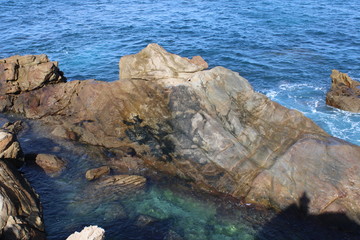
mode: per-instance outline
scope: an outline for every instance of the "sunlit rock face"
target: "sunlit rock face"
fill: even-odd
[[[360,147],[348,143],[331,136],[298,111],[285,108],[261,94],[254,91],[248,82],[237,73],[222,67],[204,70],[208,65],[198,56],[195,61],[169,53],[156,44],[151,44],[137,54],[123,57],[120,61],[120,80],[113,82],[100,82],[93,80],[53,84],[14,96],[3,96],[1,101],[8,101],[9,110],[21,113],[30,118],[39,118],[54,125],[54,135],[105,147],[117,154],[119,164],[130,155],[137,159],[136,166],[150,167],[164,173],[182,178],[202,189],[231,195],[237,198],[283,209],[297,201],[305,192],[309,198],[309,211],[314,214],[334,211],[347,213],[349,217],[359,222],[360,204],[359,192],[360,178],[358,174],[360,154]]]
[[[0,92],[3,94],[8,94],[17,93],[34,90],[48,84],[56,83],[65,81],[63,74],[58,68],[58,63],[56,62],[49,61],[48,57],[44,54],[40,55],[14,56],[0,60]]]
[[[81,232],[76,232],[70,235],[66,240],[104,240],[105,238],[105,233],[104,229],[101,228],[96,226],[87,226],[89,227],[85,227]]]
[[[326,103],[331,106],[347,111],[359,113],[360,111],[360,82],[354,80],[347,75],[349,74],[342,73],[337,70],[333,70],[331,76],[332,81],[331,88],[326,96]]]

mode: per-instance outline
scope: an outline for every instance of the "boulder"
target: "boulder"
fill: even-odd
[[[69,236],[66,240],[104,240],[105,238],[105,230],[97,226],[87,226],[89,227],[85,227],[81,232],[76,232]]]
[[[90,180],[94,180],[100,178],[101,176],[108,175],[110,172],[110,167],[108,166],[104,166],[97,168],[88,170],[85,175],[86,179],[90,181]]]
[[[48,57],[44,54],[40,55],[14,56],[0,60],[0,92],[3,94],[14,94],[33,90],[41,87],[47,84],[57,83],[65,81],[63,74],[58,68],[58,63],[49,61]]]
[[[348,74],[339,72],[338,70],[332,70],[331,78],[332,80],[331,88],[328,92],[326,96],[326,104],[346,111],[354,112],[359,113],[360,111],[360,82],[354,80],[349,77]]]
[[[93,80],[53,84],[14,96],[5,95],[0,98],[0,105],[10,102],[7,109],[22,114],[30,118],[38,118],[53,125],[64,136],[90,144],[104,147],[111,151],[120,162],[126,154],[124,149],[131,148],[141,160],[137,162],[137,167],[142,168],[147,167],[166,174],[179,177],[200,188],[212,192],[226,194],[248,202],[257,203],[282,209],[298,201],[305,192],[310,200],[309,208],[311,214],[316,214],[336,211],[345,213],[360,224],[360,176],[357,171],[360,167],[360,147],[346,142],[331,136],[300,112],[286,108],[253,90],[249,82],[237,73],[222,67],[204,70],[205,64],[195,64],[184,58],[167,52],[161,47],[155,44],[151,44],[137,54],[123,57],[120,61],[120,80],[113,82],[101,82]],[[116,179],[109,178],[108,183],[112,184]]]
[[[65,167],[66,166],[66,162],[63,160],[53,155],[49,154],[37,154],[35,161],[37,165],[41,167],[47,174],[52,175],[56,175],[60,173]]]

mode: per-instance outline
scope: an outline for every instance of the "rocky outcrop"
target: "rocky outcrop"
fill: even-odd
[[[4,59],[0,60],[0,94],[15,94],[36,89],[48,84],[56,83],[65,81],[63,74],[58,68],[58,63],[49,61],[48,57],[43,54],[41,55],[14,56]]]
[[[360,82],[354,80],[349,77],[348,74],[342,73],[337,70],[332,70],[331,78],[332,80],[331,88],[326,96],[326,103],[331,106],[347,111],[359,113],[360,111]]]
[[[55,176],[59,174],[65,168],[66,164],[67,163],[63,160],[53,155],[49,154],[37,154],[35,161],[37,165],[41,167],[47,174],[51,176]]]
[[[37,196],[30,186],[14,167],[13,164],[21,153],[19,144],[11,133],[1,130],[0,147],[1,145],[0,155],[2,156],[0,162],[0,239],[18,239],[27,240],[34,239],[38,240],[45,239],[44,228],[40,203]]]
[[[97,226],[88,226],[90,227],[86,227],[80,232],[76,232],[69,236],[66,240],[104,240],[105,238],[105,230]]]
[[[151,44],[138,54],[123,57],[120,61],[120,80],[115,82],[79,81],[55,84],[14,96],[4,96],[0,101],[8,103],[8,109],[31,118],[38,118],[51,123],[54,127],[53,133],[63,137],[105,147],[112,152],[121,164],[123,157],[136,159],[136,166],[146,166],[171,175],[179,177],[205,190],[227,194],[246,201],[264,204],[282,209],[297,201],[305,192],[310,200],[310,213],[314,214],[328,212],[341,211],[360,223],[360,177],[357,170],[360,166],[360,147],[351,144],[331,136],[298,111],[288,109],[272,101],[262,94],[255,92],[247,81],[237,73],[222,67],[216,67],[210,70],[204,70],[205,64],[196,64],[188,60],[167,52],[157,44]],[[128,149],[132,149],[131,158],[128,154]]]

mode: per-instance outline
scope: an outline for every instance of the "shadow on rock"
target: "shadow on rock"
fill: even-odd
[[[304,192],[298,204],[293,204],[279,213],[261,228],[255,239],[260,240],[274,239],[281,240],[313,240],[317,239],[338,240],[352,240],[359,239],[360,231],[360,225],[349,218],[343,213],[326,213],[318,215],[313,215],[309,214],[309,208],[310,200],[305,192]]]

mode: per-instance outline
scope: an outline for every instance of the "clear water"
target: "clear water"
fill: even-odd
[[[0,59],[14,55],[47,53],[52,60],[60,61],[60,66],[69,80],[93,78],[109,82],[118,79],[118,62],[121,56],[136,53],[150,43],[156,42],[169,51],[187,57],[202,55],[211,67],[221,65],[236,71],[249,80],[255,89],[287,107],[300,110],[332,135],[360,145],[360,114],[348,113],[325,105],[325,94],[329,87],[331,69],[337,69],[347,73],[355,79],[360,79],[360,0],[296,0],[292,1],[266,0],[253,1],[207,0],[190,1],[186,0],[137,0],[120,1],[112,0],[89,0],[85,1],[65,0],[54,1],[44,0],[0,0]],[[64,151],[56,154],[65,154],[74,166],[58,178],[50,179],[35,169],[24,170],[42,197],[44,212],[50,239],[62,239],[76,228],[99,220],[97,216],[81,216],[71,213],[76,207],[69,209],[75,198],[79,203],[78,191],[83,189],[86,184],[81,175],[88,166],[100,166],[107,159],[89,155],[87,150],[82,150],[74,154],[72,146],[68,152]],[[173,194],[184,201],[195,202],[194,207],[186,211],[172,200],[164,200],[167,191],[165,187],[158,188],[155,183],[140,197],[143,201],[133,201],[135,205],[143,206],[133,212],[149,213],[145,206],[156,208],[160,206],[168,210],[165,215],[175,219],[162,225],[172,227],[188,239],[251,239],[260,235],[253,233],[260,231],[252,224],[237,225],[238,221],[247,222],[240,217],[230,224],[217,215],[211,205],[199,199]],[[134,225],[122,219],[118,224],[107,220],[102,222],[113,239],[136,239],[136,235],[132,235],[126,230],[123,237],[120,233]],[[224,225],[232,231],[232,224],[238,226],[235,236],[217,228]],[[275,234],[262,239],[281,239],[280,228],[274,229]],[[283,239],[296,238],[297,234],[285,234]],[[297,228],[288,226],[286,232],[295,233]],[[122,200],[125,209],[135,209]],[[194,236],[187,232],[196,227],[200,229],[193,230]],[[190,215],[193,220],[180,220]],[[137,239],[145,239],[146,232]],[[196,211],[204,208],[210,211]],[[47,145],[49,141],[44,141],[42,145]],[[46,151],[53,151],[48,147]],[[93,209],[88,212],[97,212]]]

